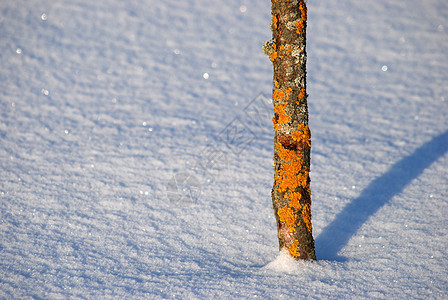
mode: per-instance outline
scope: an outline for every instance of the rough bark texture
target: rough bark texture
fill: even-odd
[[[279,248],[287,248],[292,256],[298,259],[316,259],[311,220],[311,201],[310,180],[309,176],[311,139],[308,123],[308,115],[306,85],[306,31],[307,9],[304,0],[271,0],[272,6],[271,10],[272,18],[271,27],[274,38],[263,46],[264,51],[272,61],[274,70],[273,85],[273,99],[275,115],[273,121],[275,131],[274,148],[275,182],[272,191],[273,206],[278,226]]]

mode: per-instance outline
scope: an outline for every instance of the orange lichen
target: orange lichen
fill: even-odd
[[[293,243],[288,248],[290,255],[297,258],[298,256],[299,258],[300,254],[298,250],[298,247],[299,243],[297,239],[295,239]]]
[[[301,164],[302,156],[295,151],[284,148],[281,143],[277,142],[276,146],[280,160],[283,161],[281,169],[276,170],[274,175],[276,180],[279,184],[278,191],[281,192],[285,192],[289,189],[291,191],[295,191],[303,181],[302,175],[300,174],[302,169],[302,162]]]
[[[280,117],[285,115],[285,109],[287,105],[287,103],[282,103],[280,104],[279,104],[275,106],[274,107],[274,112],[279,115],[279,119]],[[279,121],[279,123],[283,123],[281,122]]]
[[[294,192],[300,187],[305,190],[309,190],[309,171],[304,168],[302,164],[303,154],[294,150],[287,149],[278,141],[275,146],[280,160],[282,161],[282,168],[275,171],[275,179],[279,182],[278,191],[283,192],[289,191]],[[310,133],[309,127],[303,123],[298,126],[298,131],[292,132],[292,138],[298,145],[305,144],[309,147],[311,146]],[[290,200],[299,199],[295,194],[290,194]],[[293,206],[298,205],[298,201],[294,201]]]
[[[303,88],[302,88],[298,96],[300,98],[304,98],[306,95],[306,90]]]
[[[285,110],[287,106],[287,105],[286,101],[285,103],[281,103],[274,106],[274,111],[276,115],[273,119],[274,129],[276,130],[280,129],[280,125],[279,127],[278,124],[287,124],[291,119],[292,114],[286,114]],[[280,89],[276,89],[273,93],[273,99],[277,101],[279,101],[283,99],[288,99],[289,97],[285,92]],[[278,82],[276,81],[275,85],[277,86]],[[289,90],[286,92],[290,92]]]
[[[279,115],[278,119],[277,124],[287,124],[291,119],[291,114],[282,114],[284,115]]]
[[[299,124],[298,126],[298,130],[302,131],[303,132],[305,133],[303,134],[309,133],[309,129],[308,125],[304,124]]]
[[[281,222],[285,222],[287,227],[291,230],[289,231],[294,231],[296,227],[297,216],[294,214],[292,209],[287,206],[283,206],[278,212],[278,215],[280,219]]]
[[[269,54],[269,59],[270,57],[271,61],[274,61],[277,57],[278,56],[277,52],[272,52],[274,53]]]
[[[305,170],[304,172],[298,175],[298,185],[305,189],[307,188],[308,184],[308,182],[309,172]]]
[[[301,193],[297,192],[289,192],[287,195],[288,198],[290,199],[289,206],[294,209],[298,210],[302,208],[302,207],[299,202],[302,197]]]
[[[301,21],[297,21],[296,24],[297,28],[296,33],[298,34],[302,34],[304,29],[304,22],[302,19]]]
[[[273,118],[274,129],[276,130],[280,129],[280,126],[277,124],[286,124],[290,121],[292,116],[291,114],[287,114],[285,113],[285,109],[287,105],[287,103],[282,103],[280,104],[279,104],[274,107],[274,111],[276,115],[277,116]]]
[[[284,168],[276,171],[274,175],[279,182],[278,192],[284,192],[288,190],[296,190],[299,186],[302,187],[307,186],[307,176],[299,171],[302,166],[299,162],[295,162],[291,164],[290,163],[287,167],[284,163]]]
[[[293,149],[292,150],[285,148],[281,142],[277,142],[275,145],[278,156],[281,162],[281,168],[276,170],[274,176],[278,186],[277,190],[281,193],[285,193],[284,197],[289,200],[288,207],[289,210],[301,210],[304,222],[310,232],[311,230],[311,221],[310,204],[308,203],[302,206],[300,202],[302,199],[302,191],[310,192],[309,183],[309,171],[302,165],[303,155],[302,153]],[[299,143],[310,145],[310,134],[309,127],[304,124],[300,124],[297,131],[292,134],[292,139]],[[284,209],[283,215],[286,214],[287,209]]]
[[[273,122],[275,130],[277,130],[281,127],[278,126],[278,124],[287,124],[291,119],[292,115],[290,114],[286,114],[285,110],[287,106],[287,103],[281,103],[275,106],[274,107],[274,112],[276,113],[276,117],[273,118]],[[288,100],[289,99],[289,95],[292,91],[292,89],[288,88],[285,93],[282,89],[278,89],[279,85],[278,81],[274,81],[274,85],[277,89],[274,90],[273,95],[273,99],[276,101],[284,100]]]
[[[301,154],[296,152],[297,151],[287,149],[279,142],[278,141],[275,145],[278,152],[279,158],[283,161],[289,163],[296,161],[299,162],[303,159],[302,158]]]
[[[304,31],[307,18],[307,9],[306,5],[304,1],[300,1],[299,5],[299,9],[301,13],[301,20],[296,22],[296,24],[297,28],[296,33],[301,35],[304,34]]]
[[[304,1],[301,1],[299,4],[299,9],[301,12],[301,17],[303,21],[306,21],[307,19],[307,9],[306,5]]]
[[[284,98],[285,97],[285,93],[281,90],[280,89],[276,89],[273,93],[273,99],[276,100],[280,100]]]
[[[272,19],[272,23],[274,28],[276,29],[278,24],[278,18],[275,16],[273,16]]]
[[[274,175],[277,180],[278,180],[279,184],[278,191],[280,192],[284,192],[288,190],[296,190],[299,185],[299,184],[296,179],[296,177],[300,171],[301,165],[300,163],[295,163],[293,164],[283,164],[283,169],[280,169],[276,171]]]
[[[275,117],[273,117],[272,120],[275,132],[276,131],[278,130],[281,129],[281,126],[279,125],[278,124]]]
[[[294,131],[292,134],[292,136],[293,140],[298,142],[301,143],[307,144],[310,148],[311,146],[311,134],[308,126],[304,124],[300,124],[298,127],[298,131]]]
[[[303,221],[304,221],[306,226],[310,232],[312,232],[311,215],[311,211],[310,204],[308,203],[306,204],[305,204],[302,210]]]

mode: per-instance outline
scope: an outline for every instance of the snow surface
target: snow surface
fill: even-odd
[[[448,291],[448,57],[448,2],[444,0],[308,1],[308,85],[312,147],[313,222],[318,262],[292,262],[279,251],[270,195],[273,180],[271,106],[272,65],[261,49],[262,42],[270,39],[270,1],[229,0],[159,1],[16,0],[0,2],[0,299],[108,298],[296,298],[448,299]]]

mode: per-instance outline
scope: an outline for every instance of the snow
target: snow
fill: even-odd
[[[272,65],[260,48],[270,37],[270,2],[239,0],[152,1],[21,0],[0,2],[0,299],[101,298],[287,298],[448,299],[448,187],[448,2],[440,0],[353,1],[308,1],[308,84],[312,154],[311,179],[313,224],[318,261],[294,262],[279,252],[275,221],[271,207],[270,190],[273,182],[271,105]]]

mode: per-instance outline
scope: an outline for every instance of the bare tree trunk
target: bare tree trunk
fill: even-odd
[[[273,39],[263,45],[263,50],[270,58],[273,64],[274,73],[273,80],[273,99],[275,115],[273,121],[275,131],[274,146],[275,182],[272,191],[273,206],[278,226],[279,248],[286,248],[292,256],[298,259],[316,259],[311,220],[311,197],[309,171],[310,167],[310,159],[311,137],[308,125],[308,115],[306,85],[306,31],[307,9],[304,0],[271,0],[271,12],[272,16],[271,29],[273,33]]]

